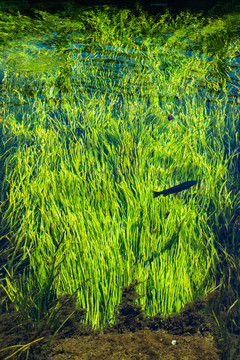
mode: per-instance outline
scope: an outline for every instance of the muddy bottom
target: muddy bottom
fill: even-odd
[[[189,360],[220,360],[220,352],[217,348],[217,338],[212,319],[202,313],[209,299],[199,300],[192,304],[188,304],[179,314],[173,314],[166,318],[159,314],[152,317],[147,317],[141,307],[135,301],[139,296],[135,290],[136,282],[122,289],[123,295],[118,308],[115,325],[110,325],[100,330],[92,330],[90,326],[83,324],[84,311],[76,309],[74,299],[70,296],[66,295],[59,298],[56,307],[55,320],[59,321],[54,326],[50,324],[48,318],[43,319],[36,327],[36,322],[30,319],[23,321],[19,313],[9,308],[0,317],[0,359],[40,359],[62,360],[71,359],[77,360],[94,359],[125,360],[138,359],[162,359],[170,360],[174,359]]]
[[[162,330],[154,331],[148,330],[145,330],[134,333],[129,332],[122,334],[107,334],[101,333],[96,336],[88,336],[84,337],[68,338],[57,341],[49,348],[49,352],[46,359],[59,360],[71,359],[78,360],[104,359],[109,360],[118,360],[143,359],[141,360],[159,359],[174,360],[172,359],[191,360],[203,360],[208,359],[215,360],[219,359],[217,350],[211,337],[189,336],[172,335]]]

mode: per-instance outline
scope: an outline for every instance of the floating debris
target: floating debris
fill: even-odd
[[[170,212],[166,212],[166,213],[164,217],[166,220],[168,216],[169,216]]]
[[[175,119],[172,115],[168,115],[167,119],[168,117],[168,121],[174,120]]]

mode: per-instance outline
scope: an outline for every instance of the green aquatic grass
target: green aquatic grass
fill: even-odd
[[[199,37],[198,49],[201,53],[189,55],[190,48],[196,49],[197,38],[190,39],[177,51],[177,40],[191,34],[195,22],[203,35],[205,23],[210,23],[215,37],[221,39],[223,30],[211,20],[204,20],[196,15],[182,15],[163,26],[170,15],[166,13],[148,36],[153,20],[142,13],[135,32],[130,31],[136,24],[137,19],[127,10],[110,13],[98,11],[78,15],[82,33],[73,37],[66,43],[60,42],[69,24],[62,19],[58,34],[44,39],[44,46],[57,46],[52,50],[44,48],[39,49],[27,40],[4,49],[5,57],[0,60],[5,69],[1,93],[3,100],[3,110],[1,126],[1,163],[3,175],[1,182],[1,231],[2,239],[7,237],[14,248],[6,266],[7,271],[5,291],[19,310],[25,305],[25,312],[39,318],[48,312],[48,304],[58,295],[77,292],[78,304],[87,310],[86,321],[96,326],[102,326],[113,317],[121,295],[121,287],[136,279],[140,280],[139,291],[144,296],[139,300],[149,315],[178,311],[188,302],[211,291],[216,286],[215,271],[218,261],[218,241],[227,246],[229,238],[221,238],[234,221],[239,207],[239,188],[236,182],[237,171],[234,166],[239,145],[237,133],[238,111],[236,104],[231,104],[227,86],[228,72],[233,63],[238,44],[235,40],[229,49],[225,46],[227,56],[223,58],[208,45],[210,35]],[[191,179],[198,180],[198,186],[174,196],[153,198],[153,190],[160,190]],[[218,58],[222,64],[216,68],[224,75],[216,80],[214,94],[209,78],[209,74]],[[77,37],[79,42],[86,38],[83,48],[66,48]],[[129,33],[120,33],[130,17]],[[50,24],[54,17],[44,13],[43,17]],[[172,35],[166,38],[163,34],[168,28]],[[133,41],[142,34],[143,41]],[[21,45],[20,55],[16,55],[16,49]],[[103,47],[111,43],[115,49]],[[32,64],[37,51],[39,56]],[[175,118],[168,122],[168,115]],[[160,28],[163,33],[156,37]],[[90,23],[92,28],[85,32]],[[235,236],[230,240],[235,244]]]
[[[80,305],[88,309],[89,320],[98,325],[113,316],[113,311],[120,298],[120,287],[134,278],[146,280],[141,286],[143,292],[149,295],[143,301],[150,313],[176,311],[198,294],[201,294],[214,284],[209,278],[209,272],[213,271],[217,255],[213,244],[214,236],[209,230],[207,210],[214,211],[215,207],[211,204],[227,175],[228,168],[219,154],[215,156],[200,155],[197,148],[189,146],[189,136],[185,136],[185,141],[179,142],[187,128],[179,124],[177,134],[171,125],[164,120],[169,132],[167,138],[171,140],[166,145],[166,134],[162,133],[153,135],[148,126],[143,127],[143,141],[134,142],[130,131],[119,132],[120,122],[116,131],[118,143],[108,141],[112,132],[92,127],[83,138],[74,139],[76,135],[64,141],[53,129],[42,131],[36,130],[32,138],[28,140],[31,146],[26,146],[25,138],[8,165],[9,169],[14,169],[8,177],[10,181],[9,205],[3,216],[3,222],[16,236],[16,251],[23,248],[30,261],[30,266],[41,273],[43,280],[48,273],[48,267],[60,238],[64,235],[64,243],[58,251],[57,258],[61,268],[57,290],[59,295],[63,292],[72,292],[78,284],[90,279],[79,292]],[[202,179],[200,196],[186,202],[184,194],[174,198],[163,198],[153,202],[152,196],[153,186],[166,183],[165,187],[173,185],[175,181],[183,181],[189,178]],[[221,201],[221,196],[217,203],[222,209],[231,206]],[[202,170],[200,160],[208,162],[206,173],[206,163]],[[164,214],[170,210],[170,216],[164,220]],[[178,270],[178,282],[173,282]],[[169,283],[169,293],[163,284]],[[172,286],[176,294],[170,297]],[[195,128],[188,127],[187,132]],[[91,294],[90,300],[85,294]]]

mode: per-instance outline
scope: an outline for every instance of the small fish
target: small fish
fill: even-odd
[[[178,185],[162,191],[160,192],[153,191],[153,196],[154,198],[159,196],[160,195],[166,196],[175,193],[177,193],[184,190],[189,188],[197,184],[197,181],[193,180],[185,182],[184,182]]]

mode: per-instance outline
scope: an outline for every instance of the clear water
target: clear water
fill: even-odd
[[[1,65],[0,76],[0,89],[1,103],[6,107],[14,107],[34,103],[35,99],[31,94],[37,94],[39,98],[47,100],[57,96],[56,82],[59,75],[59,69],[69,56],[71,67],[69,75],[70,85],[74,90],[74,97],[69,90],[69,101],[81,101],[81,94],[86,93],[90,96],[100,95],[105,97],[106,106],[109,97],[118,96],[120,101],[132,96],[148,103],[153,98],[158,98],[160,106],[163,100],[179,104],[183,101],[186,84],[176,83],[171,82],[172,76],[181,73],[182,66],[188,61],[199,59],[200,62],[210,62],[214,59],[200,53],[197,48],[193,51],[187,50],[166,48],[158,38],[147,45],[152,48],[150,52],[121,47],[88,43],[73,43],[66,37],[63,41],[64,55],[61,46],[56,45],[57,32],[48,36],[44,36],[29,40],[11,42],[9,49],[5,49],[0,56]],[[189,71],[186,78],[189,87],[193,86],[196,95],[205,100],[207,108],[213,103],[222,99],[228,104],[240,106],[240,50],[234,57],[225,60],[226,71],[226,89],[223,90],[218,75],[212,71],[204,78],[198,75],[196,68]],[[4,92],[1,85],[16,82],[16,73],[22,78],[24,90],[20,96],[18,91],[12,87],[12,94]],[[164,81],[159,81],[159,76],[153,75],[157,68],[157,74],[164,73]],[[147,40],[136,38],[135,43],[140,45]],[[217,91],[208,84],[219,84]],[[165,34],[165,40],[169,38],[172,34]],[[168,91],[170,82],[172,91]],[[46,96],[46,87],[50,88]],[[234,47],[230,43],[228,47]],[[139,77],[139,65],[141,68]],[[184,38],[185,43],[189,40]]]

